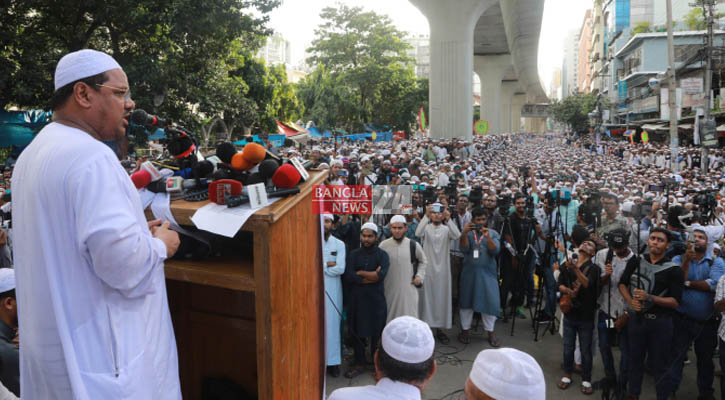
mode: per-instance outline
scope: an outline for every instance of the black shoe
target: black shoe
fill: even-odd
[[[327,371],[331,376],[336,378],[340,376],[340,366],[338,365],[334,365],[336,366],[329,366],[327,367]]]

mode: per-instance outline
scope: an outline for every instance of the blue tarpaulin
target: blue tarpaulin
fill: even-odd
[[[29,111],[4,111],[0,112],[0,147],[7,147],[14,146],[23,147],[30,143],[39,130],[47,124],[51,122],[52,113],[40,110],[31,110]]]
[[[272,143],[275,147],[279,147],[283,146],[287,135],[279,134],[268,135],[268,141]],[[252,135],[252,141],[264,145],[266,144],[259,138],[259,135]],[[245,139],[233,142],[233,144],[239,146],[243,146],[249,142]]]

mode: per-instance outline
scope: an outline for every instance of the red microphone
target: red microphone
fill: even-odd
[[[295,167],[290,164],[284,164],[278,168],[272,177],[272,181],[275,186],[281,188],[292,188],[296,186],[299,182],[301,178],[300,174]]]
[[[229,179],[222,179],[209,183],[209,198],[211,202],[221,205],[225,205],[226,203],[225,198],[231,196],[239,196],[242,192],[242,183],[238,181]]]
[[[139,189],[143,188],[150,184],[152,180],[152,175],[146,170],[142,169],[129,176],[133,182],[135,187]]]

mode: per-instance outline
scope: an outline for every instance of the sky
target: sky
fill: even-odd
[[[341,3],[351,6],[360,6],[365,9],[388,15],[399,30],[415,35],[429,34],[429,27],[426,17],[407,0],[283,0],[283,4],[270,14],[269,26],[282,34],[285,39],[291,42],[292,50],[292,62],[294,66],[301,61],[307,48],[315,37],[314,29],[321,21],[319,14],[323,8]],[[562,66],[563,59],[564,40],[568,31],[580,28],[586,9],[591,8],[593,0],[545,0],[545,5],[540,38],[538,66],[542,85],[547,92],[553,72]]]

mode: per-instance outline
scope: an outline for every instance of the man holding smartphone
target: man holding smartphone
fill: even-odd
[[[419,302],[419,314],[422,320],[429,324],[430,328],[437,328],[437,337],[443,345],[449,343],[449,338],[441,329],[450,329],[452,325],[452,290],[450,256],[450,241],[460,239],[461,233],[450,218],[450,212],[440,203],[435,203],[427,207],[426,214],[420,222],[415,234],[422,239],[423,249],[428,262],[427,275],[423,283],[423,288]]]
[[[464,226],[460,242],[460,251],[464,255],[463,268],[460,277],[460,295],[459,300],[461,324],[462,330],[458,338],[461,343],[466,344],[470,343],[470,327],[474,312],[481,313],[484,329],[488,334],[489,344],[493,347],[500,347],[500,342],[494,333],[494,325],[497,318],[500,314],[500,303],[498,281],[498,269],[496,258],[500,250],[500,236],[495,230],[487,228],[487,218],[484,208],[476,207],[472,212],[472,220]]]

